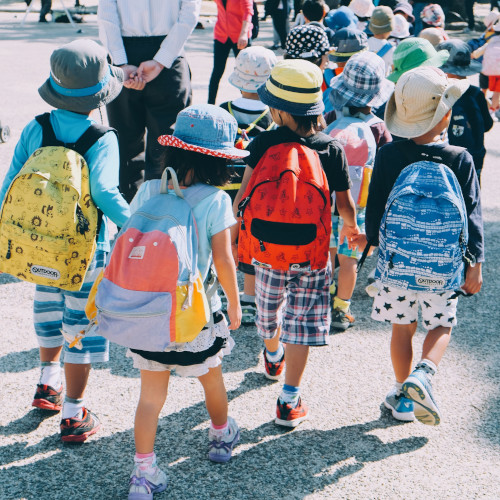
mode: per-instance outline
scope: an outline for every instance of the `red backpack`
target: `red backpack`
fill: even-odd
[[[329,244],[331,228],[331,198],[327,180],[317,152],[299,143],[293,142],[272,146],[265,153],[256,166],[239,206],[238,216],[242,218],[239,236],[238,253],[240,263],[281,270],[320,269],[326,267],[329,256]]]

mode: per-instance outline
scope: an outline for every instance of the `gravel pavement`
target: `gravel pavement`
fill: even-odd
[[[242,428],[240,444],[236,447],[233,460],[228,465],[214,465],[206,458],[208,419],[198,381],[172,377],[170,393],[160,418],[156,449],[159,462],[168,470],[170,484],[166,492],[154,497],[159,500],[250,499],[500,499],[500,448],[499,417],[500,351],[498,339],[499,309],[500,187],[500,124],[496,124],[487,137],[488,154],[483,174],[483,196],[487,257],[482,294],[459,302],[459,322],[435,380],[435,390],[444,418],[437,429],[416,423],[403,424],[395,421],[381,403],[393,380],[389,351],[389,328],[368,318],[372,301],[364,292],[367,270],[373,266],[373,259],[367,263],[352,302],[357,325],[342,334],[332,333],[328,347],[312,349],[301,392],[310,407],[310,419],[289,433],[274,425],[273,418],[280,384],[269,381],[263,376],[262,345],[253,326],[235,332],[236,348],[224,364],[231,414]],[[46,415],[30,407],[38,374],[38,352],[32,324],[33,285],[0,279],[0,377],[0,499],[126,499],[128,478],[133,460],[133,420],[139,392],[139,378],[123,348],[112,344],[110,363],[94,367],[88,384],[87,405],[102,419],[102,430],[82,445],[64,445],[59,438],[59,416]],[[37,88],[49,74],[49,57],[53,49],[78,37],[97,38],[96,16],[86,15],[79,34],[68,24],[39,25],[34,13],[22,29],[19,25],[21,13],[0,12],[0,59],[4,68],[0,96],[0,122],[11,127],[12,140],[0,146],[0,180],[5,174],[23,126],[37,114],[49,108],[38,96]],[[206,29],[196,30],[186,46],[192,70],[195,102],[205,102],[212,61],[212,25],[205,17]],[[220,87],[219,99],[235,98],[238,92],[227,84],[227,72]],[[265,22],[258,43],[267,45],[271,40],[270,22]],[[419,356],[424,332],[418,331],[415,341],[415,357]]]

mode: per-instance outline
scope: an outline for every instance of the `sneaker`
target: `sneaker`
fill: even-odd
[[[240,432],[237,424],[232,417],[228,417],[228,432],[225,436],[219,437],[214,436],[212,428],[209,431],[209,441],[210,439],[208,457],[211,461],[219,463],[226,463],[231,459],[233,447],[239,442]]]
[[[299,397],[297,406],[293,407],[287,403],[282,403],[278,397],[276,412],[277,416],[275,420],[276,424],[287,427],[291,427],[293,428],[297,426],[303,421],[307,419],[308,413],[308,408],[306,404],[302,402],[301,397]]]
[[[241,301],[242,315],[242,324],[247,325],[251,325],[255,324],[256,320],[257,310],[255,303]]]
[[[56,411],[61,411],[63,402],[62,391],[62,384],[58,390],[56,390],[51,386],[43,384],[37,384],[36,390],[32,404],[32,406],[45,410]]]
[[[350,307],[347,312],[345,312],[339,309],[334,309],[332,312],[332,319],[331,326],[335,329],[339,330],[344,331],[348,328],[354,324],[355,320],[354,316],[350,313]]]
[[[159,467],[155,467],[155,471],[153,474],[142,471],[137,467],[135,467],[130,478],[129,485],[129,491],[128,500],[153,500],[153,493],[158,493],[164,491],[167,487],[168,480],[166,475]]]
[[[266,354],[267,350],[265,348],[263,353],[265,366],[265,375],[267,379],[274,380],[279,380],[282,373],[284,369],[285,363],[285,357],[284,353],[279,361],[275,362],[268,361]]]
[[[62,442],[83,442],[90,436],[96,433],[100,426],[100,422],[95,414],[85,408],[82,409],[83,413],[81,418],[74,418],[62,419],[60,425]]]
[[[384,405],[387,409],[391,410],[393,417],[398,420],[407,422],[415,420],[414,410],[414,406],[413,401],[405,397],[402,393],[398,394],[397,393],[396,389],[392,389],[387,395],[384,401]]]
[[[439,425],[441,419],[438,407],[433,397],[431,384],[424,370],[419,368],[414,370],[410,376],[404,381],[402,389],[404,396],[414,402],[414,413],[417,420],[422,423],[428,425]]]

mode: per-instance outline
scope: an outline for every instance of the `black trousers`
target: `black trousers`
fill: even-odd
[[[219,84],[225,69],[228,58],[231,50],[233,51],[235,57],[238,55],[239,51],[236,43],[233,43],[229,37],[225,43],[215,40],[214,41],[214,61],[213,70],[210,78],[208,96],[208,104],[215,104]]]
[[[157,142],[158,136],[172,133],[177,114],[183,109],[191,104],[192,96],[190,69],[185,58],[181,55],[174,62],[171,68],[164,68],[154,80],[148,83],[142,91],[123,88],[119,96],[107,106],[109,124],[118,131],[120,154],[120,190],[128,202],[133,198],[142,179],[142,168],[144,168],[144,180],[160,178],[164,167],[165,148]],[[123,39],[129,64],[138,66],[141,62],[153,59],[164,37],[127,37]],[[135,157],[140,157],[145,150],[145,161],[134,161]]]
[[[40,19],[46,18],[45,17],[46,15],[50,13],[52,5],[52,0],[41,0]]]
[[[287,34],[288,36],[286,22],[289,15],[287,0],[283,0],[285,7],[284,9],[279,9],[274,11],[271,15],[274,27],[279,36],[282,49],[285,49]]]
[[[468,24],[469,29],[473,30],[475,25],[474,12],[473,10],[475,1],[473,0],[466,0],[465,3],[466,14],[467,18]]]

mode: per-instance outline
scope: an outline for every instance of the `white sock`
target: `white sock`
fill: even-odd
[[[61,367],[60,362],[41,362],[41,372],[39,384],[47,385],[52,387],[57,390],[61,387]]]
[[[254,304],[255,304],[255,295],[248,295],[244,293],[240,296],[240,301],[243,302]]]
[[[62,419],[73,418],[81,419],[83,414],[84,400],[82,399],[78,399],[70,398],[66,396],[64,401],[62,415]]]
[[[436,374],[437,370],[437,366],[430,360],[426,359],[422,359],[418,364],[417,366],[420,365],[424,365],[424,368],[427,375],[429,379],[434,375]]]
[[[269,362],[274,363],[280,361],[284,353],[284,347],[282,343],[280,341],[279,346],[277,351],[273,353],[270,353],[266,348],[266,357]]]
[[[144,474],[154,474],[157,467],[156,455],[154,452],[150,454],[139,455],[137,452],[134,458],[135,466]]]
[[[402,391],[402,387],[403,383],[400,383],[396,381],[394,385],[396,391],[396,395],[400,395]]]
[[[218,426],[214,426],[214,425],[211,421],[211,434],[218,438],[220,438],[226,435],[228,431],[228,420],[224,425]]]

